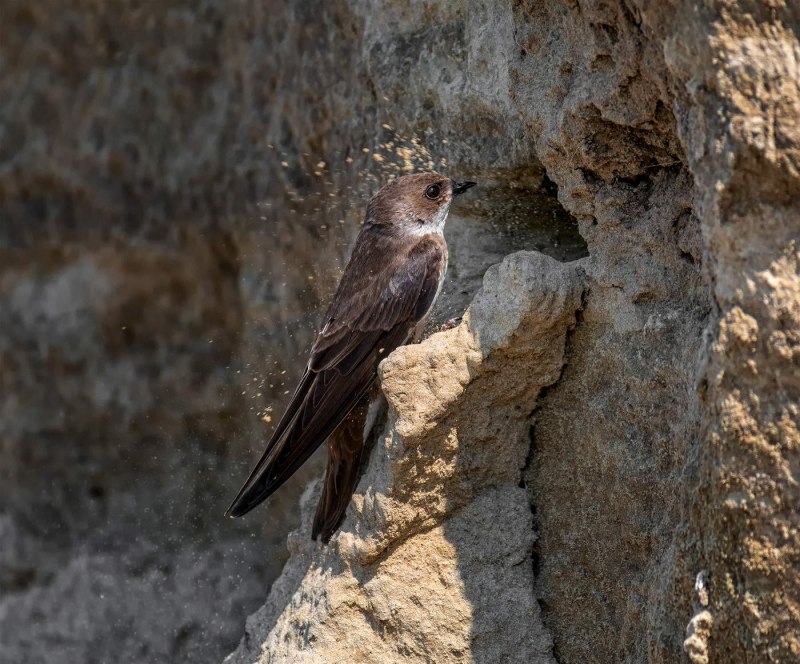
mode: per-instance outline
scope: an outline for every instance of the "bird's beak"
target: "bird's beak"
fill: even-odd
[[[452,186],[452,192],[454,197],[463,193],[470,188],[476,186],[476,182],[467,181],[459,183],[453,181]]]

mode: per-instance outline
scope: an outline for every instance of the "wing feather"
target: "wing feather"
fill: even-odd
[[[341,423],[367,392],[375,380],[377,367],[381,360],[393,350],[409,340],[417,323],[429,311],[438,289],[444,266],[446,249],[442,240],[435,236],[428,236],[398,247],[400,240],[378,236],[370,239],[368,226],[362,233],[325,319],[325,325],[315,341],[306,371],[260,460],[226,513],[236,517],[246,513],[270,495],[298,469]]]

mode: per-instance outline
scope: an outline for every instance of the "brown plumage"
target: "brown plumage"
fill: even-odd
[[[312,533],[327,542],[342,521],[356,482],[363,439],[364,416],[379,362],[397,347],[411,340],[430,312],[447,270],[447,247],[441,232],[453,197],[474,184],[458,184],[437,173],[402,176],[383,187],[368,203],[364,225],[312,349],[306,370],[263,455],[226,513],[238,517],[253,509],[288,479],[327,438],[329,447],[328,467]]]
[[[359,470],[364,440],[364,430],[370,399],[370,394],[364,396],[360,402],[334,431],[328,439],[328,458],[323,487],[315,514],[312,530],[312,539],[322,535],[323,542],[327,543],[333,533],[344,518],[346,509],[355,488]]]

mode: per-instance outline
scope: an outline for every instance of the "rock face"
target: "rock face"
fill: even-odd
[[[332,139],[329,122],[295,112],[314,80],[288,90],[299,69],[336,53],[329,49],[299,62],[292,49],[306,38],[320,46],[328,28],[309,29],[285,7],[249,3],[229,12],[229,3],[212,1],[143,7],[139,2],[51,4],[6,3],[0,28],[0,534],[0,662],[216,662],[236,645],[245,616],[258,608],[286,559],[284,537],[298,522],[296,497],[320,466],[312,464],[259,518],[234,523],[221,515],[270,429],[261,419],[269,405],[280,409],[313,335],[314,315],[329,292],[357,223],[340,199],[330,200],[331,177],[317,178],[307,166],[325,157],[325,141]],[[353,206],[364,205],[359,191]]]
[[[270,399],[280,404],[288,361],[310,334],[308,329],[296,330],[294,339],[282,330],[281,313],[302,318],[303,310],[290,304],[310,301],[305,275],[286,271],[289,287],[282,292],[264,283],[269,249],[250,234],[229,229],[204,233],[185,226],[174,243],[157,243],[134,237],[95,243],[56,243],[52,235],[28,252],[0,250],[0,504],[0,660],[11,662],[68,661],[159,661],[223,655],[226,640],[235,643],[243,617],[263,601],[264,587],[282,567],[285,532],[296,519],[295,498],[273,503],[270,522],[237,523],[222,518],[225,503],[263,439],[266,427],[257,417]],[[255,243],[260,255],[249,254]]]
[[[398,102],[399,127],[419,130],[430,114],[445,128],[483,137],[469,151],[449,154],[454,163],[517,169],[540,163],[558,186],[561,203],[577,218],[590,255],[577,266],[540,265],[521,288],[498,285],[513,266],[536,260],[529,254],[514,255],[491,271],[463,326],[388,358],[381,374],[390,412],[341,533],[327,550],[306,543],[306,525],[290,541],[292,557],[263,610],[252,617],[233,662],[338,660],[346,653],[357,661],[497,661],[744,662],[754,658],[788,661],[800,656],[798,495],[794,478],[798,462],[800,291],[798,256],[800,237],[800,50],[796,4],[719,3],[691,3],[448,3],[432,7],[380,2],[351,3],[364,22],[360,49],[375,90]],[[533,517],[518,504],[520,464]],[[526,308],[553,297],[543,319]],[[509,339],[503,331],[507,316],[522,322]],[[518,560],[529,572],[512,571]],[[532,423],[530,441],[521,434]]]
[[[310,345],[320,308],[329,297],[370,193],[385,179],[415,167],[442,167],[447,154],[398,137],[381,125],[396,121],[379,109],[365,67],[343,68],[341,62],[357,61],[364,19],[345,3],[168,2],[146,8],[127,0],[107,6],[81,1],[68,7],[11,2],[4,5],[0,39],[0,437],[0,662],[217,662],[237,644],[245,617],[260,606],[288,556],[283,542],[299,521],[297,498],[321,466],[319,456],[260,511],[241,521],[222,520],[222,513],[263,446],[270,419],[280,411]],[[451,234],[451,274],[437,319],[463,314],[487,267],[513,250],[536,246],[562,259],[585,251],[571,219],[541,186],[544,170],[534,164],[484,183],[483,207],[467,208]],[[518,216],[514,223],[499,228],[487,207],[502,206]],[[510,137],[492,150],[504,150],[516,142]]]
[[[800,18],[796,1],[535,2],[344,0],[321,2],[164,3],[147,11],[131,0],[106,11],[87,1],[63,12],[16,1],[4,8],[0,79],[0,385],[0,504],[0,660],[213,661],[232,645],[243,613],[259,604],[282,562],[283,535],[297,524],[296,497],[314,468],[273,500],[262,520],[222,525],[212,516],[263,441],[257,417],[272,400],[276,409],[313,331],[310,314],[328,295],[368,191],[382,179],[413,168],[438,168],[482,182],[480,199],[450,219],[451,277],[438,318],[472,307],[461,326],[393,354],[381,368],[389,408],[342,531],[326,549],[307,541],[315,484],[302,497],[300,529],[288,538],[291,556],[262,609],[251,617],[233,661],[422,661],[697,662],[794,661],[800,657],[800,497],[798,493],[800,373]],[[557,191],[561,211],[542,190]]]

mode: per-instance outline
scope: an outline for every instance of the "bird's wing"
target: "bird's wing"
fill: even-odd
[[[269,496],[298,469],[347,416],[372,385],[379,362],[394,349],[407,342],[416,324],[427,312],[435,299],[445,262],[446,248],[440,236],[428,235],[401,246],[378,242],[363,242],[360,237],[325,320],[325,325],[315,341],[306,371],[261,458],[226,513],[232,516],[243,515]]]

